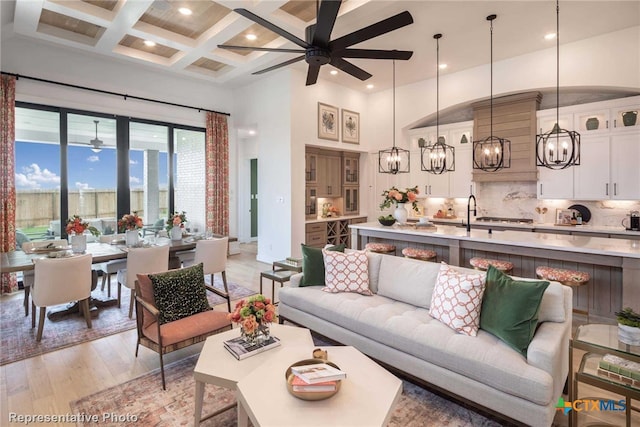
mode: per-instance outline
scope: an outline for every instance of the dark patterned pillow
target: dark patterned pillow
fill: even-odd
[[[190,267],[171,271],[163,273],[148,275],[153,285],[153,292],[156,305],[160,312],[159,321],[162,324],[177,320],[205,311],[211,310],[207,298],[203,272],[203,264],[201,263]]]

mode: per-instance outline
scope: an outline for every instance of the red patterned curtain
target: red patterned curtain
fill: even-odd
[[[229,146],[227,116],[220,114],[208,112],[206,123],[206,144],[205,148],[206,170],[206,228],[214,233],[227,236],[229,232]]]
[[[15,225],[16,196],[15,185],[15,122],[14,118],[15,110],[15,77],[2,75],[1,79],[0,96],[0,171],[0,198],[1,202],[0,209],[0,252],[14,251],[16,246]],[[14,292],[18,289],[15,274],[3,273],[0,276],[0,293]]]

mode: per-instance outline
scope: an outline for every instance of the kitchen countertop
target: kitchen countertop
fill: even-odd
[[[365,214],[360,214],[358,215],[349,215],[333,217],[321,218],[323,217],[318,217],[315,219],[308,219],[304,222],[307,223],[327,222],[332,221],[346,220],[356,218],[365,218],[368,216]]]
[[[350,225],[351,229],[375,231],[416,236],[428,236],[456,240],[462,240],[534,248],[560,250],[569,252],[588,253],[599,255],[608,255],[640,259],[640,241],[628,239],[617,239],[538,232],[534,233],[525,233],[507,230],[503,231],[495,230],[490,234],[485,230],[472,229],[469,236],[464,228],[445,225],[437,225],[435,231],[431,228],[427,230],[414,227],[382,226],[377,221]]]
[[[640,236],[640,231],[632,231],[626,230],[621,226],[601,226],[588,224],[571,226],[563,226],[550,223],[522,223],[500,222],[478,221],[471,219],[472,229],[474,225],[503,227],[516,228],[522,229],[528,231],[539,230],[543,230],[552,232],[557,231],[578,231],[590,233],[603,233],[621,235],[631,235]],[[442,222],[453,225],[466,225],[466,219],[456,218],[458,219],[434,218],[429,218],[430,221]],[[409,218],[409,220],[417,220],[417,218]]]

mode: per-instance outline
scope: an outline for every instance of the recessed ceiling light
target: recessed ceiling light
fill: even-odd
[[[445,63],[439,65],[440,70],[441,69],[445,69],[447,68],[447,64],[443,64]]]
[[[257,36],[254,34],[248,34],[245,36],[247,40],[253,41],[257,39]]]
[[[252,136],[256,134],[256,131],[254,130],[249,130],[249,135],[253,135]]]
[[[145,40],[144,43],[145,45],[149,47],[153,47],[157,45],[156,44],[154,41],[149,40]]]
[[[369,89],[373,89],[374,87],[374,85],[373,84],[370,84],[366,85],[366,88]]]
[[[555,39],[556,35],[556,33],[549,33],[544,36],[545,40],[551,40]]]
[[[338,71],[336,70],[331,70],[330,73],[332,75],[337,75],[338,73]]]
[[[188,16],[192,14],[192,13],[191,9],[184,7],[182,7],[178,9],[178,10],[180,14]]]

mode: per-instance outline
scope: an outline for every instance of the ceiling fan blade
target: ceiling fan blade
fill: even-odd
[[[329,43],[331,35],[342,1],[333,1],[325,0],[320,3],[312,45],[327,48]]]
[[[235,12],[250,20],[251,20],[268,29],[292,42],[305,49],[309,46],[307,43],[296,36],[260,17],[245,9],[239,8],[234,10]]]
[[[320,65],[311,65],[310,63],[308,70],[306,84],[306,86],[314,85],[317,81],[320,69]]]
[[[261,74],[280,68],[294,63],[305,59],[304,55],[300,56],[292,59],[273,66],[252,73],[252,75],[257,75]]]
[[[222,49],[233,50],[243,50],[260,51],[273,52],[296,53],[303,53],[306,51],[303,49],[290,49],[272,48],[254,47],[244,46],[222,45],[218,45],[217,47]]]
[[[381,59],[406,60],[411,58],[413,54],[413,51],[387,50],[363,49],[346,49],[338,51],[333,51],[331,54],[345,58]]]
[[[351,33],[330,42],[329,47],[331,51],[344,49],[348,47],[392,31],[413,23],[413,19],[411,15],[407,10],[396,15],[373,24]]]
[[[363,81],[373,76],[371,74],[347,61],[341,58],[337,57],[332,57],[330,64],[337,68]]]

